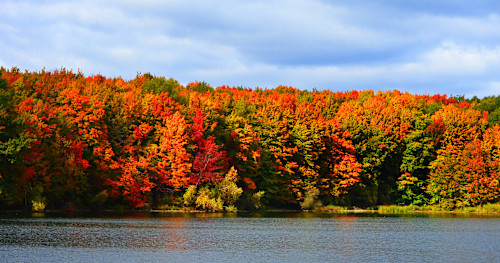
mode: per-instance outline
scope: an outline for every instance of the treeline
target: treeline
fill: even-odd
[[[109,208],[122,206],[141,207],[191,206],[206,210],[269,208],[310,208],[327,204],[364,207],[385,204],[431,204],[452,208],[498,202],[500,194],[500,96],[468,99],[443,95],[415,95],[396,91],[375,93],[371,90],[342,92],[322,91],[304,91],[282,86],[273,89],[222,87],[213,88],[206,83],[191,83],[184,87],[174,80],[145,74],[129,81],[97,75],[88,77],[65,70],[32,72],[0,68],[0,208],[9,209]]]

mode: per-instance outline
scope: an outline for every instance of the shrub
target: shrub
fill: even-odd
[[[38,211],[36,212],[42,211],[44,210],[46,206],[45,202],[41,201],[37,201],[33,200],[31,201],[32,203],[32,210],[34,211]]]
[[[190,185],[186,191],[183,196],[184,201],[184,205],[189,206],[194,204],[197,200],[196,194],[197,190],[197,189],[195,185]]]
[[[308,209],[315,208],[323,206],[322,205],[321,201],[318,199],[319,191],[320,193],[319,189],[315,188],[307,191],[303,202],[300,203],[302,209]]]
[[[259,209],[261,206],[261,198],[264,196],[265,192],[266,191],[260,191],[255,193],[251,196],[250,201],[255,209]]]
[[[236,168],[232,167],[225,177],[221,184],[221,186],[218,194],[224,202],[228,205],[233,205],[239,198],[243,191],[242,188],[238,187],[236,184],[237,177],[237,173]]]

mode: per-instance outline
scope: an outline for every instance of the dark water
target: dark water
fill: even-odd
[[[0,216],[0,262],[285,262],[500,262],[500,217],[430,216],[382,216],[375,214],[312,214],[279,213],[230,215],[224,214],[172,214],[111,215],[92,217],[41,214],[40,217]]]

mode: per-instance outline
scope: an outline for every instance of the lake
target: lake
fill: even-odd
[[[34,214],[26,217],[10,214],[0,216],[0,262],[500,262],[500,217],[494,216],[443,214],[421,214],[398,216],[379,215],[375,213],[357,214],[311,213],[242,213],[236,214],[166,213],[106,214],[87,216],[69,214]]]

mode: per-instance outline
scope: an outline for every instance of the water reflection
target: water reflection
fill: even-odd
[[[334,243],[333,247],[336,248],[336,252],[340,254],[342,257],[347,259],[353,257],[356,249],[353,249],[352,240],[351,236],[353,232],[354,225],[356,224],[358,217],[351,215],[344,215],[339,217],[338,226],[341,232],[338,239],[338,243]]]
[[[186,220],[189,220],[184,217],[162,217],[158,219],[160,219],[163,230],[161,234],[162,244],[165,249],[180,250],[187,250],[188,248],[186,241],[187,240],[186,233],[186,229],[188,228]]]

